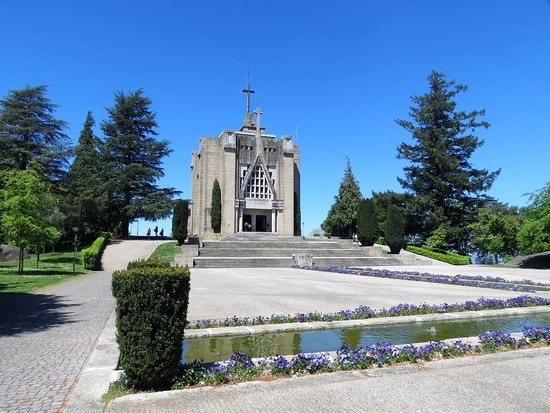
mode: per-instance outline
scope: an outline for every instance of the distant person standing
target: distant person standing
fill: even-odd
[[[164,229],[162,228],[160,232],[160,237],[163,237],[164,235]]]
[[[149,228],[148,227],[147,233],[147,237],[150,237],[151,233],[151,229]]]
[[[158,226],[155,226],[154,230],[155,236],[156,238],[158,235]]]

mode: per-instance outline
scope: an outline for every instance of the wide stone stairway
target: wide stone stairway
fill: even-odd
[[[229,235],[219,240],[204,240],[199,247],[197,256],[193,257],[193,266],[198,267],[221,268],[246,268],[263,267],[267,268],[288,267],[296,263],[304,265],[333,265],[356,266],[397,265],[408,264],[412,260],[411,264],[422,263],[411,256],[391,255],[385,254],[380,246],[368,247],[362,247],[352,244],[351,240],[339,240],[308,238],[285,236],[271,233],[251,232],[242,232]]]

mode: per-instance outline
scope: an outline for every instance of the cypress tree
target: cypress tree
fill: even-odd
[[[215,233],[221,233],[221,191],[219,183],[216,177],[214,181],[212,192],[211,215],[211,224],[212,228]]]
[[[398,254],[404,245],[404,231],[405,227],[404,223],[403,214],[399,208],[394,205],[389,205],[386,216],[385,233],[385,240],[386,244],[390,249],[390,254]]]
[[[358,239],[362,246],[373,246],[379,236],[379,230],[378,221],[376,216],[374,203],[372,199],[367,199],[362,200],[359,204],[358,210],[357,227],[357,233]]]
[[[173,213],[172,226],[172,232],[173,236],[177,241],[179,245],[182,245],[185,241],[187,237],[188,233],[187,223],[188,219],[188,201],[180,199],[176,200]]]

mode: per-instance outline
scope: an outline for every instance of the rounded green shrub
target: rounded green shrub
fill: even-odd
[[[177,369],[182,356],[182,343],[186,321],[190,287],[190,273],[188,267],[140,267],[113,273],[112,290],[117,301],[116,310],[117,341],[120,349],[120,364],[124,370],[130,384],[139,389],[153,389],[165,386]]]
[[[85,269],[92,270],[98,269],[100,265],[101,259],[102,254],[104,249],[107,244],[108,238],[107,236],[100,236],[94,241],[90,247],[82,250],[83,261]]]

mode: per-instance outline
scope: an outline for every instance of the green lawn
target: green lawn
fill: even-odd
[[[17,261],[3,262],[0,263],[0,293],[27,293],[42,287],[59,282],[66,279],[86,272],[83,267],[79,251],[77,254],[77,259],[75,269],[75,273],[72,272],[73,266],[73,252],[57,252],[53,253],[45,253],[40,255],[40,260],[37,270],[36,265],[36,255],[31,255],[31,257],[24,262],[24,270],[23,274],[17,274]]]
[[[164,261],[170,262],[174,261],[175,254],[180,254],[182,251],[182,247],[177,245],[177,242],[170,242],[159,245],[150,257]]]

